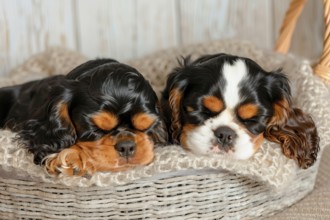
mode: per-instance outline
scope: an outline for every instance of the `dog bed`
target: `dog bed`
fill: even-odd
[[[142,58],[129,61],[129,64],[134,66],[148,79],[159,94],[164,85],[166,76],[177,63],[176,58],[190,54],[195,57],[202,54],[223,52],[251,58],[268,71],[282,67],[291,81],[294,104],[311,115],[316,123],[321,140],[319,158],[313,166],[306,170],[299,169],[294,161],[286,158],[278,145],[266,141],[258,152],[250,159],[246,161],[231,160],[220,155],[206,157],[189,154],[177,146],[157,147],[155,161],[150,165],[123,172],[113,173],[97,173],[89,178],[81,177],[50,177],[40,167],[33,164],[32,155],[13,141],[15,134],[7,130],[0,130],[0,215],[2,219],[243,219],[253,219],[269,216],[300,200],[313,190],[322,152],[330,145],[330,103],[328,86],[319,78],[315,76],[309,62],[290,55],[281,55],[274,52],[261,50],[248,43],[227,40],[206,43],[161,51]],[[0,80],[0,86],[10,85],[47,76],[66,73],[75,66],[87,59],[78,53],[59,48],[53,48],[34,56],[12,71],[7,78]],[[286,42],[290,37],[292,30],[288,31],[284,28],[279,42]],[[324,72],[323,64],[328,62],[326,58],[330,56],[326,55],[317,67],[316,72]],[[301,11],[301,7],[297,7],[297,3],[301,5],[305,1],[293,0],[291,7]],[[297,20],[290,15],[294,10],[289,10],[289,23]],[[289,44],[279,43],[287,47],[277,49],[285,52]],[[323,73],[322,77],[327,78],[330,76]],[[325,44],[325,51],[329,51],[326,47],[330,45]],[[292,27],[291,23],[283,27]]]
[[[299,169],[293,160],[288,159],[283,155],[279,146],[273,143],[265,142],[262,147],[250,160],[244,161],[231,160],[221,155],[216,155],[211,157],[195,156],[184,151],[178,146],[156,147],[156,157],[154,162],[150,165],[119,173],[97,173],[89,178],[81,177],[62,177],[56,178],[48,176],[42,168],[33,164],[32,155],[12,141],[15,134],[7,130],[0,130],[0,163],[1,167],[0,188],[0,215],[6,218],[90,219],[167,219],[222,218],[226,219],[251,218],[267,216],[300,200],[312,190],[319,165],[319,158],[314,166],[306,170]],[[166,76],[173,67],[177,65],[177,57],[190,54],[194,57],[208,53],[224,52],[252,58],[268,71],[282,66],[291,81],[295,105],[311,114],[317,125],[320,136],[321,155],[323,150],[330,142],[330,121],[324,119],[330,119],[330,102],[327,88],[320,78],[315,77],[308,61],[302,61],[290,55],[280,55],[273,52],[265,52],[246,42],[239,42],[226,40],[166,50],[138,59],[133,60],[128,63],[135,66],[151,83],[159,94],[165,82]],[[55,74],[63,74],[86,59],[80,54],[60,48],[54,48],[33,57],[11,72],[8,78],[1,80],[1,86],[8,85]]]

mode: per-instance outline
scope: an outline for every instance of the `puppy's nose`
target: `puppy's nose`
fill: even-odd
[[[236,132],[234,130],[227,126],[220,126],[222,127],[218,127],[214,132],[214,133],[218,140],[222,145],[232,145],[235,140],[237,136]]]
[[[116,144],[115,147],[115,148],[121,157],[126,157],[126,158],[130,157],[134,154],[136,145],[135,146],[135,142],[130,140],[124,140],[126,141],[121,141]]]

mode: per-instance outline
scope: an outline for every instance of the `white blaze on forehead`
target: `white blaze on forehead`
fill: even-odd
[[[239,94],[239,88],[238,86],[241,81],[247,76],[247,70],[245,62],[243,60],[239,59],[240,60],[235,61],[232,66],[230,63],[225,63],[223,67],[223,75],[226,82],[226,84],[224,92],[224,98],[227,108],[231,108],[232,109],[238,104],[240,99]]]

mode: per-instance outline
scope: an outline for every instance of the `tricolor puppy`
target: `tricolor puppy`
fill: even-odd
[[[172,142],[179,143],[185,148],[200,156],[215,153],[222,153],[227,154],[237,159],[248,159],[260,148],[264,138],[281,145],[284,154],[288,157],[296,160],[301,168],[308,168],[315,162],[319,148],[319,139],[315,125],[311,117],[305,114],[299,109],[292,107],[289,82],[285,75],[279,71],[271,72],[265,71],[251,59],[224,54],[216,54],[201,57],[193,62],[189,57],[169,75],[166,87],[162,95],[162,105]]]
[[[0,89],[0,128],[8,128],[18,133],[18,138],[34,156],[34,163],[39,164],[44,164],[50,174],[78,175],[91,174],[96,171],[117,171],[140,165],[145,165],[151,162],[154,156],[154,144],[164,144],[167,138],[167,134],[160,116],[159,105],[156,95],[150,85],[136,69],[126,65],[110,59],[100,59],[87,62],[77,67],[65,76],[55,76],[40,80],[29,82],[24,84]]]

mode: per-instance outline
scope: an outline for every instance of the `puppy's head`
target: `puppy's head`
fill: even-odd
[[[197,154],[225,153],[239,159],[248,159],[256,152],[263,142],[264,138],[280,144],[286,156],[296,160],[301,168],[306,168],[312,165],[316,159],[319,148],[319,140],[315,126],[310,116],[303,113],[300,109],[292,108],[289,83],[286,77],[278,71],[272,72],[267,72],[250,59],[223,54],[217,54],[202,57],[192,62],[187,57],[183,63],[170,74],[162,98],[162,106],[166,115],[166,119],[173,142],[180,143],[185,148]]]
[[[84,154],[88,155],[88,159],[93,162],[97,170],[121,170],[126,167],[138,165],[144,165],[150,163],[154,156],[153,149],[155,144],[164,144],[167,139],[167,133],[163,122],[160,116],[159,105],[156,95],[150,85],[136,69],[109,59],[91,60],[79,66],[65,76],[57,76],[27,83],[17,88],[13,94],[17,94],[17,100],[8,114],[7,127],[18,132],[20,139],[34,155],[34,162],[38,164],[47,163],[56,155],[63,150],[77,145]],[[22,108],[27,112],[22,114]],[[0,94],[7,95],[7,91]]]
[[[144,165],[150,163],[154,156],[153,149],[155,144],[164,144],[167,139],[167,135],[164,124],[160,116],[159,105],[157,97],[151,86],[137,70],[124,64],[111,60],[95,60],[87,63],[68,74],[67,79],[78,81],[78,86],[69,107],[72,122],[76,130],[79,145],[87,151],[97,153],[90,153],[93,158],[100,161],[106,169],[114,170],[137,165]]]

